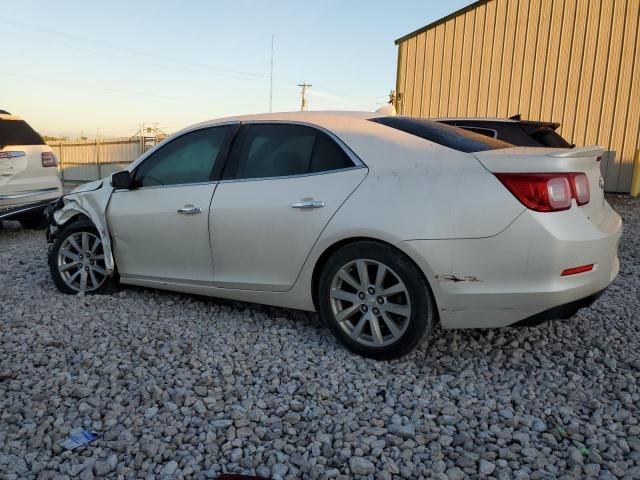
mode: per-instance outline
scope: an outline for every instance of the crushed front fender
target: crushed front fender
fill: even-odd
[[[107,273],[111,275],[115,268],[114,260],[110,238],[110,234],[106,220],[106,212],[113,189],[108,180],[105,180],[82,186],[62,198],[62,206],[53,212],[53,222],[55,227],[60,228],[79,215],[89,218],[96,228],[101,238],[105,257],[105,265]]]

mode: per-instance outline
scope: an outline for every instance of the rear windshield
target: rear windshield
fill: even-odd
[[[45,143],[41,136],[34,130],[23,120],[14,120],[0,119],[0,147],[18,145],[42,145]]]
[[[419,137],[452,149],[468,153],[506,148],[512,147],[512,144],[480,134],[434,121],[420,118],[397,116],[391,117],[382,117],[369,120]]]

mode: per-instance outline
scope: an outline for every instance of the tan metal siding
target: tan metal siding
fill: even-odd
[[[425,73],[424,65],[425,51],[424,53],[425,47],[426,33],[422,33],[416,37],[416,49],[415,72],[414,82],[415,84],[415,90],[412,107],[412,111],[420,113],[424,79]]]
[[[633,62],[631,72],[631,82],[628,89],[624,90],[619,93],[619,98],[628,98],[626,118],[626,123],[623,133],[624,138],[621,158],[623,162],[619,171],[619,179],[617,180],[618,190],[626,192],[629,191],[631,184],[631,172],[635,153],[640,147],[640,89],[638,86],[640,82],[640,0],[630,0],[628,11],[634,13],[638,19],[636,25]],[[633,35],[626,35],[626,39],[633,39]]]
[[[518,113],[524,114],[530,112],[531,96],[532,95],[534,67],[536,59],[538,30],[539,30],[540,9],[540,0],[530,0],[527,29],[527,34],[524,47],[525,55],[523,67],[522,81],[520,91]]]
[[[403,98],[398,110],[403,114],[428,117],[445,116],[508,116],[520,112],[525,119],[557,121],[561,123],[560,134],[579,145],[598,143],[615,153],[615,160],[603,165],[607,190],[629,191],[633,158],[640,145],[640,0],[488,0],[398,41],[397,88]]]
[[[633,8],[634,4],[633,0],[629,0],[625,2],[626,12],[623,21],[622,34],[623,42],[620,63],[620,72],[618,79],[616,102],[614,109],[615,115],[613,121],[613,126],[610,132],[610,145],[619,145],[621,149],[620,154],[621,158],[633,157],[634,151],[625,151],[624,135],[627,121],[626,108],[631,93],[632,81],[633,59],[635,51],[635,44],[632,42],[624,41],[627,38],[636,38],[637,32],[638,18],[630,14],[629,10]],[[618,190],[625,190],[630,188],[630,182],[621,182],[620,179],[626,177],[619,172],[615,177],[616,186]],[[620,169],[621,171],[627,168],[623,162]]]
[[[443,47],[445,28],[443,24],[435,28],[435,38],[433,54],[433,66],[431,82],[431,95],[429,112],[429,116],[436,117],[439,115],[440,86],[443,66]]]
[[[552,19],[550,25],[550,29],[549,38],[547,46],[547,52],[546,67],[544,73],[544,81],[541,99],[541,107],[540,118],[551,118],[555,95],[555,88],[559,58],[557,53],[560,47],[561,31],[563,25],[565,0],[557,0],[554,4],[551,10]]]
[[[525,43],[529,27],[528,20],[530,3],[526,0],[520,0],[518,8],[518,13],[515,22],[520,27],[516,29],[516,36],[515,36],[510,88],[509,89],[508,115],[514,115],[520,111],[520,98],[524,66],[525,54]]]
[[[444,23],[445,28],[443,52],[442,74],[440,84],[440,92],[438,106],[438,115],[445,115],[448,110],[448,102],[450,93],[451,73],[453,50],[454,26],[454,21]]]
[[[483,56],[483,60],[480,66],[480,77],[478,93],[477,116],[488,116],[487,111],[489,82],[491,71],[491,63],[495,46],[493,40],[495,35],[496,7],[496,0],[486,4],[484,31],[484,41],[482,45]]]
[[[465,16],[461,15],[455,19],[455,25],[453,37],[453,45],[452,52],[461,58],[453,58],[451,69],[450,88],[447,112],[457,112],[457,107],[459,99],[461,70],[462,65],[458,68],[452,68],[457,64],[459,64],[464,53],[464,45],[462,43],[464,39],[464,28]]]
[[[503,94],[498,95],[497,116],[505,117],[518,112],[508,113],[509,100],[511,83],[515,53],[514,46],[516,33],[518,29],[517,18],[520,3],[525,3],[525,0],[512,0],[508,5],[502,60],[500,68],[500,83],[497,90]]]
[[[462,46],[463,51],[461,57],[459,95],[455,115],[458,116],[467,112],[467,104],[469,96],[472,55],[474,54],[474,46],[473,39],[475,27],[475,21],[476,11],[472,10],[464,15],[464,34]]]
[[[469,93],[466,112],[460,112],[459,115],[464,116],[472,116],[477,114],[478,93],[480,86],[480,72],[484,54],[484,26],[486,14],[486,5],[482,5],[475,10],[476,14],[475,18],[474,39],[473,38],[474,51],[472,58]]]
[[[429,116],[431,93],[432,80],[433,76],[434,54],[435,33],[433,29],[426,32],[426,41],[424,59],[425,76],[423,86],[423,94],[421,100],[421,107],[420,112],[414,112],[414,115],[419,116]]]

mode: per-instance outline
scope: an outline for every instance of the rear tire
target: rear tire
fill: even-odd
[[[104,252],[99,234],[91,222],[84,221],[78,221],[65,228],[57,237],[49,253],[48,262],[52,278],[57,288],[62,292],[68,294],[110,294],[118,289],[118,278],[115,272],[110,276],[107,275],[104,259]]]
[[[363,356],[383,360],[401,357],[410,352],[432,333],[435,319],[435,304],[428,284],[419,268],[404,254],[391,246],[373,241],[359,241],[345,246],[332,255],[323,267],[318,284],[318,305],[321,318],[343,344],[350,350]]]

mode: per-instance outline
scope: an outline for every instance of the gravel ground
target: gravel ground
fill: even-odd
[[[640,478],[640,355],[639,324],[640,300],[640,200],[614,196],[611,200],[626,222],[620,251],[622,268],[619,278],[596,304],[570,320],[551,322],[535,328],[474,331],[436,331],[433,343],[396,362],[376,362],[350,354],[308,313],[132,288],[111,296],[66,296],[55,291],[45,264],[46,246],[42,232],[27,232],[8,222],[0,235],[0,478],[215,478],[219,472],[251,473],[276,478],[522,478]],[[76,429],[93,429],[101,434],[99,441],[72,451],[63,451],[58,443]]]

